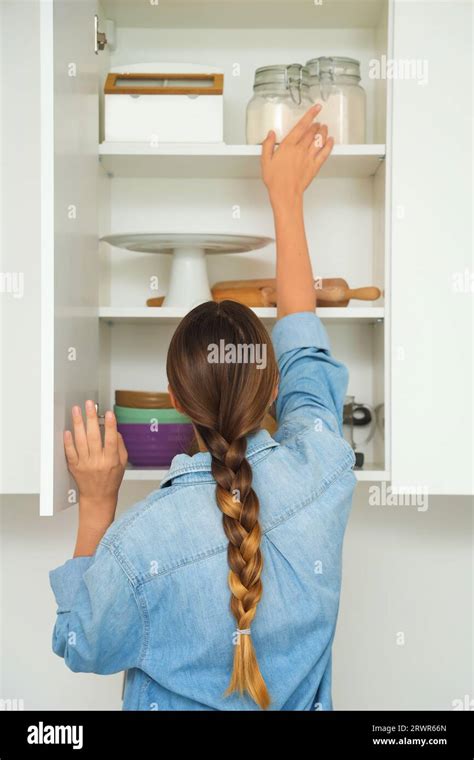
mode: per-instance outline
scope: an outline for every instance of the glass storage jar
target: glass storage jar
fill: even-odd
[[[309,78],[309,93],[312,104],[321,104],[323,108],[317,118],[323,123],[327,124],[329,136],[333,137],[336,144],[345,144],[366,143],[366,92],[360,84],[360,62],[354,59],[342,57],[320,57],[307,61],[306,67]]]
[[[270,130],[275,131],[277,143],[281,142],[300,118],[311,106],[309,94],[309,80],[307,70],[299,63],[289,65],[275,65],[263,67],[256,70],[254,84],[254,94],[247,106],[246,121],[246,138],[248,144],[261,144],[267,136]]]

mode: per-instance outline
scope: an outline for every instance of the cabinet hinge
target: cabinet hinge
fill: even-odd
[[[98,403],[95,403],[96,412],[98,417],[99,425],[101,426],[105,425],[105,415],[101,414]]]
[[[107,43],[107,38],[105,33],[99,30],[99,18],[97,14],[95,14],[94,19],[94,51],[96,55],[98,52],[104,50]]]

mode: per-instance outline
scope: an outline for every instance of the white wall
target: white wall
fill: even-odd
[[[76,515],[72,510],[64,511],[54,518],[39,518],[39,497],[1,497],[1,577],[2,581],[1,604],[1,658],[3,663],[0,699],[23,699],[24,709],[70,709],[111,710],[120,708],[121,675],[104,677],[70,673],[61,659],[52,652],[51,643],[56,604],[49,586],[48,571],[72,556]]]
[[[343,579],[340,615],[334,650],[334,699],[336,708],[353,710],[376,709],[450,710],[454,699],[462,699],[467,693],[474,697],[473,678],[473,552],[473,499],[469,497],[429,497],[427,510],[422,512],[411,506],[369,506],[369,484],[359,484],[345,540]]]
[[[472,504],[469,498],[431,498],[427,512],[418,512],[412,507],[376,507],[368,505],[368,484],[359,484],[346,536],[342,600],[334,653],[334,705],[337,710],[395,709],[452,709],[453,700],[474,694],[472,683]],[[72,556],[77,516],[74,508],[51,518],[39,518],[37,497],[4,497],[0,508],[2,601],[3,677],[0,688],[0,698],[23,698],[25,709],[120,709],[122,675],[103,677],[69,672],[61,659],[51,652],[51,637],[55,616],[55,601],[49,586],[48,571]],[[147,492],[143,485],[125,484],[121,504],[130,504]],[[397,646],[396,633],[405,632],[405,646]]]

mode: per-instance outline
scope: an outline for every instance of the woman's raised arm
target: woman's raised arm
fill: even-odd
[[[332,150],[333,140],[327,136],[327,127],[313,121],[320,110],[320,106],[314,106],[304,116],[282,142],[279,147],[275,149],[275,132],[270,132],[262,146],[262,173],[264,182],[268,190],[275,220],[277,259],[277,292],[278,318],[297,312],[307,311],[314,312],[316,304],[316,293],[304,226],[303,193],[315,177]]]

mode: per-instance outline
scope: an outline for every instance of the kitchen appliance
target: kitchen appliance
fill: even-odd
[[[347,426],[349,430],[349,440],[354,452],[356,459],[354,469],[362,469],[364,464],[365,457],[363,452],[356,450],[358,447],[363,446],[370,442],[374,435],[376,426],[376,414],[371,406],[367,404],[356,403],[354,396],[349,395],[345,397],[343,408],[343,425]],[[354,429],[368,426],[368,431],[365,437],[361,440],[355,440]]]
[[[206,263],[206,255],[213,255],[248,252],[265,247],[274,240],[266,237],[245,235],[195,234],[131,233],[127,234],[106,236],[101,239],[116,247],[142,253],[156,253],[173,255],[168,291],[164,299],[164,306],[191,308],[201,303],[212,299],[208,278]]]
[[[223,128],[223,99],[224,77],[222,71],[212,66],[183,63],[141,63],[113,68],[107,77],[104,88],[105,110],[105,141],[142,142],[157,146],[163,143],[222,143],[224,139]]]

